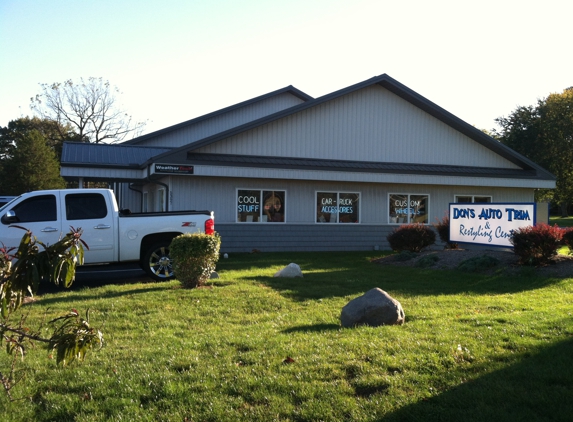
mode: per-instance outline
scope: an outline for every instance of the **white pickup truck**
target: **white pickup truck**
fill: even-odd
[[[127,211],[119,211],[113,191],[106,189],[67,189],[38,191],[23,194],[0,208],[0,242],[7,247],[18,247],[24,232],[12,226],[24,227],[45,244],[53,244],[72,227],[83,230],[82,238],[87,244],[90,250],[85,250],[84,263],[88,264],[139,261],[142,268],[149,276],[156,280],[165,280],[173,277],[173,271],[169,255],[169,246],[173,238],[183,233],[203,232],[207,234],[214,234],[214,213],[210,211],[183,211],[152,213],[131,213]]]

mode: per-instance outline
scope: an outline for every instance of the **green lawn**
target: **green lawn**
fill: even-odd
[[[573,279],[541,279],[524,270],[520,276],[506,276],[502,267],[495,276],[378,265],[369,261],[381,252],[359,253],[269,253],[234,255],[218,262],[219,277],[206,289],[182,290],[177,282],[116,285],[47,295],[24,309],[31,323],[69,310],[90,308],[92,323],[102,326],[107,343],[104,349],[89,354],[84,364],[61,368],[40,349],[30,350],[24,363],[28,378],[12,392],[25,400],[10,402],[0,393],[0,420],[5,421],[332,421],[569,421],[573,412],[573,319]],[[402,303],[407,319],[403,326],[340,328],[340,310],[349,300],[374,287],[381,287]],[[275,279],[272,274],[293,261],[303,268],[304,279]],[[0,354],[0,372],[8,365],[7,355]]]
[[[573,217],[566,217],[564,218],[556,216],[551,216],[550,219],[549,224],[553,226],[554,225],[556,224],[560,227],[573,227]]]

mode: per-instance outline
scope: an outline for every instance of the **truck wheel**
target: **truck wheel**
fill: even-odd
[[[169,253],[169,248],[170,242],[160,242],[152,245],[147,251],[143,257],[141,264],[144,271],[152,278],[157,281],[165,281],[174,278],[174,275],[172,263]]]

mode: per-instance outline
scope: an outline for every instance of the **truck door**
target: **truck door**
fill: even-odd
[[[57,208],[57,197],[53,194],[45,194],[31,197],[21,201],[3,211],[13,211],[16,216],[8,220],[4,215],[1,220],[1,224],[5,227],[0,241],[7,247],[18,247],[25,231],[10,226],[19,226],[31,231],[34,236],[40,241],[47,245],[54,244],[59,240],[62,233],[61,221],[58,217]]]
[[[65,206],[64,227],[72,226],[77,229],[80,228],[83,230],[82,239],[87,243],[89,250],[85,249],[84,254],[85,263],[103,263],[115,261],[115,238],[114,215],[111,211],[104,196],[100,193],[90,193],[87,189],[85,193],[69,193],[63,192]]]

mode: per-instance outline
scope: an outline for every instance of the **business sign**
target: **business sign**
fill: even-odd
[[[155,163],[154,166],[154,173],[168,173],[189,174],[193,174],[193,170],[194,170],[193,166],[186,165],[170,164],[159,164]]]
[[[450,241],[457,243],[469,243],[513,248],[509,240],[513,231],[525,227],[535,225],[536,205],[531,203],[452,203],[449,206],[450,232]]]

